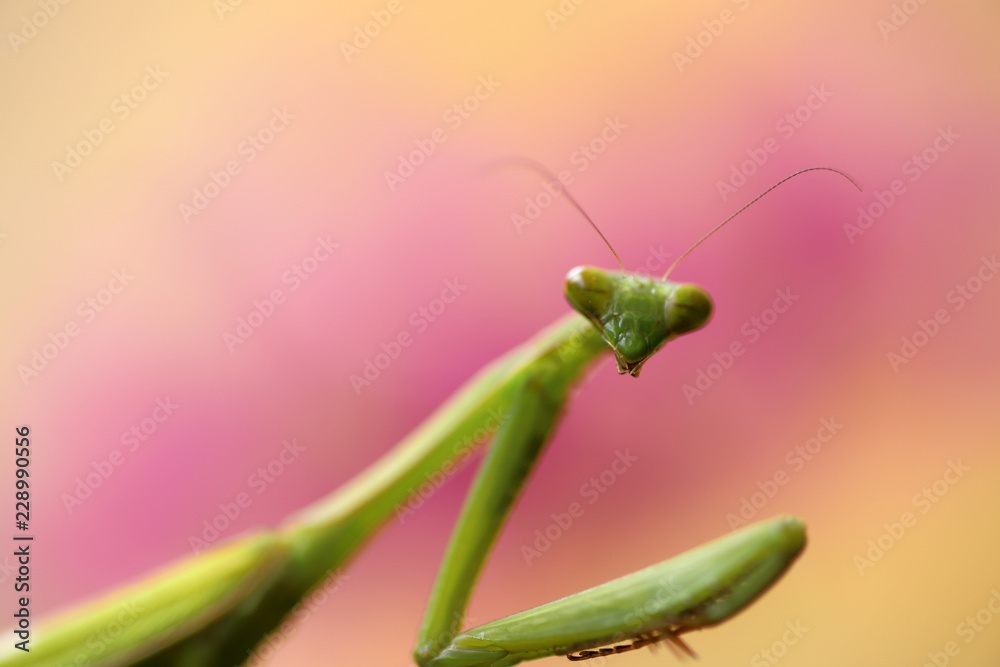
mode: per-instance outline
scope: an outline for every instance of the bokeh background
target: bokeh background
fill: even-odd
[[[809,523],[809,548],[780,585],[731,623],[689,637],[703,665],[996,664],[1000,656],[1000,586],[1000,392],[997,155],[1000,150],[1000,8],[993,2],[557,2],[299,2],[49,3],[15,0],[0,6],[3,216],[0,220],[3,424],[33,429],[33,611],[44,616],[190,553],[190,541],[241,492],[253,499],[221,537],[272,524],[335,488],[389,449],[477,369],[566,312],[560,281],[576,264],[615,265],[608,250],[562,200],[540,209],[528,225],[515,222],[542,190],[537,175],[484,169],[499,156],[524,155],[571,174],[573,191],[631,267],[657,271],[715,224],[791,171],[820,164],[843,168],[865,185],[862,193],[834,173],[807,173],[782,186],[697,250],[671,277],[708,288],[718,309],[708,328],[670,344],[633,380],[604,362],[578,394],[488,563],[470,609],[470,622],[485,622],[619,576],[726,533],[746,502],[758,504],[753,520],[791,512]],[[267,660],[266,665],[406,664],[436,567],[473,469],[464,469],[403,523],[393,521],[345,572],[342,584]],[[585,512],[530,564],[523,550],[575,501]],[[412,340],[369,385],[350,380],[403,332]],[[625,449],[639,461],[594,497],[582,493]],[[434,137],[443,138],[413,171],[391,187],[385,175]],[[643,651],[614,658],[615,665],[661,664],[672,658]],[[800,458],[827,419],[839,424],[833,437]],[[777,289],[798,297],[786,312],[772,318]],[[275,465],[287,439],[304,448],[290,464]],[[13,608],[10,562],[4,561],[2,606]],[[226,340],[248,316],[259,324],[244,341]],[[719,360],[735,341],[745,351],[723,370]],[[448,281],[459,286],[453,303],[437,308]],[[705,392],[691,395],[701,372],[715,375]],[[12,480],[13,454],[2,457],[2,479]],[[259,306],[279,289],[282,303]]]

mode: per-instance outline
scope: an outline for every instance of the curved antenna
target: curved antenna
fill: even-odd
[[[532,159],[523,157],[509,157],[493,161],[490,165],[494,168],[506,166],[516,166],[531,170],[554,182],[570,204],[583,216],[609,248],[617,261],[623,274],[625,273],[624,265],[618,254],[596,224],[572,195],[564,186],[557,176],[542,164]]]
[[[856,180],[846,173],[838,169],[830,167],[812,167],[797,171],[782,179],[746,204],[729,217],[706,234],[681,255],[667,270],[662,279],[666,280],[669,275],[676,266],[696,248],[703,242],[724,226],[743,211],[780,185],[792,178],[803,173],[816,170],[822,170],[834,172],[842,176],[851,182],[859,191],[864,191]]]

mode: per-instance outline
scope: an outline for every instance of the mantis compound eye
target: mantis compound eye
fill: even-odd
[[[667,328],[678,335],[694,331],[705,325],[711,317],[713,309],[713,303],[710,296],[700,287],[690,284],[681,284],[676,287],[664,304],[664,312]]]
[[[605,271],[591,267],[576,267],[567,274],[565,285],[565,292],[567,299],[572,307],[590,320],[600,320],[608,310],[614,292],[616,288],[614,279]]]

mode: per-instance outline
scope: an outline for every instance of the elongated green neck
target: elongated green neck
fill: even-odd
[[[463,461],[488,439],[484,434],[495,430],[509,413],[514,396],[527,370],[539,364],[562,364],[567,382],[575,382],[587,367],[608,348],[585,320],[571,313],[534,338],[485,367],[401,443],[346,485],[291,517],[276,530],[258,539],[273,557],[256,570],[234,605],[189,637],[152,654],[148,660],[137,663],[147,667],[178,663],[192,667],[239,664],[253,657],[254,646],[271,634],[308,593],[332,575],[336,574],[375,532],[394,516],[402,522],[414,513],[406,503],[416,490],[450,461]],[[193,577],[204,576],[199,568]]]
[[[394,516],[402,523],[414,513],[406,502],[417,489],[448,462],[458,459],[463,462],[488,439],[482,435],[496,431],[509,412],[516,391],[524,374],[542,359],[559,364],[567,384],[576,383],[583,371],[608,348],[594,329],[575,312],[562,318],[527,342],[486,366],[391,451],[335,492],[289,518],[282,531],[295,536],[289,545],[299,569],[297,575],[306,591],[323,579],[331,570],[341,566],[381,525]]]

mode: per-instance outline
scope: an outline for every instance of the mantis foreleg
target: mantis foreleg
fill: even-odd
[[[509,417],[498,433],[475,479],[447,548],[419,635],[414,656],[418,664],[424,664],[447,646],[459,629],[470,595],[484,563],[509,512],[549,437],[565,402],[568,379],[558,359],[542,357],[533,367],[514,401]]]
[[[139,582],[71,610],[40,626],[42,639],[28,654],[11,649],[8,642],[0,651],[0,665],[61,666],[67,664],[117,665],[182,665],[190,667],[240,664],[250,658],[254,649],[308,593],[349,560],[429,475],[466,453],[471,434],[490,425],[492,414],[507,412],[540,358],[559,359],[561,381],[571,385],[595,359],[608,351],[600,336],[580,317],[572,313],[484,368],[389,453],[340,489],[293,516],[277,529],[255,532],[183,560]],[[86,646],[87,638],[102,631],[126,605],[143,610],[134,623],[94,652]]]

